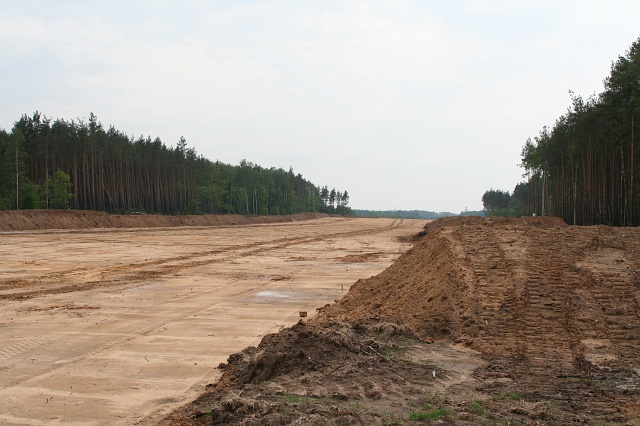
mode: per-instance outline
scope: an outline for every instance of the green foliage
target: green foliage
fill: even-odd
[[[432,408],[427,405],[424,407],[424,411],[414,412],[411,413],[409,419],[413,421],[419,421],[429,419],[439,419],[442,417],[449,415],[449,410],[443,407],[437,408]]]
[[[410,345],[408,341],[404,340],[405,341],[398,341],[399,345],[392,344],[384,351],[383,356],[386,358],[400,357],[407,353],[410,348]]]
[[[499,394],[495,395],[491,398],[495,401],[514,400],[520,400],[523,398],[520,394],[508,391],[506,391]]]
[[[511,200],[511,195],[508,191],[496,190],[491,189],[491,190],[485,192],[482,198],[483,206],[488,216],[510,216],[511,214],[510,208]]]
[[[486,191],[482,198],[483,205],[486,216],[511,216],[518,217],[531,214],[528,205],[528,185],[525,183],[519,183],[515,188],[512,194],[507,191],[497,190],[492,190]]]
[[[470,401],[469,404],[469,411],[475,414],[483,414],[486,410],[482,402],[478,401]]]
[[[27,174],[25,163],[25,137],[22,131],[18,128],[14,127],[9,135],[4,129],[0,133],[0,186],[0,207],[5,207],[11,209],[20,209],[39,208],[39,187],[31,182]]]
[[[41,186],[36,184],[32,182],[27,178],[23,177],[20,181],[19,199],[20,209],[39,209],[43,207],[42,196],[42,190]]]
[[[97,210],[117,213],[140,212],[168,214],[214,214],[281,215],[305,212],[320,212],[351,215],[348,193],[314,185],[292,169],[264,168],[245,160],[236,166],[208,160],[198,154],[181,136],[175,148],[166,146],[160,139],[141,136],[135,139],[111,127],[105,130],[92,113],[87,121],[50,120],[36,112],[31,116],[24,115],[16,123],[10,134],[0,128],[0,209],[31,208],[67,208]]]
[[[49,204],[49,208],[58,209],[69,209],[69,200],[75,196],[71,191],[72,184],[71,183],[71,177],[61,170],[58,170],[55,174],[55,179],[47,179],[45,186],[50,195],[48,200]]]

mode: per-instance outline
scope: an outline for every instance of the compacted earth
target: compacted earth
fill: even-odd
[[[425,221],[341,218],[315,214],[280,217],[208,216],[111,216],[103,213],[79,211],[0,212],[0,425],[41,425],[70,424],[111,425],[156,424],[174,410],[195,399],[223,374],[217,367],[232,354],[259,343],[262,337],[297,324],[303,311],[308,319],[318,315],[318,309],[341,298],[357,280],[379,274],[412,245],[406,238],[420,231]]]
[[[256,346],[249,346],[218,365],[221,378],[211,381],[202,396],[165,417],[160,423],[166,425],[228,424],[233,425],[283,424],[316,425],[360,424],[365,425],[441,424],[448,425],[639,425],[640,417],[640,228],[571,227],[556,218],[513,219],[483,218],[447,218],[429,223],[414,237],[415,245],[379,275],[356,281],[345,297],[320,308],[317,316],[265,336]]]
[[[556,218],[445,218],[433,222],[383,219],[351,219],[312,215],[279,218],[111,216],[96,212],[0,212],[0,424],[68,424],[257,425],[261,424],[464,425],[640,425],[640,228],[571,227]]]

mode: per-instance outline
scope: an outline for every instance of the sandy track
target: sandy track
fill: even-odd
[[[168,412],[198,395],[206,384],[218,378],[217,365],[230,354],[260,341],[261,336],[297,322],[300,309],[315,315],[315,309],[342,296],[357,279],[370,277],[390,265],[408,246],[396,238],[416,233],[425,221],[328,218],[303,222],[244,226],[3,233],[0,237],[0,376],[0,424],[152,424]]]

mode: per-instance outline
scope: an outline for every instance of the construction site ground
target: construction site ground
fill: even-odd
[[[287,424],[310,425],[370,424],[389,425],[422,424],[469,425],[640,425],[640,228],[572,227],[555,218],[445,218],[428,224],[416,237],[422,240],[376,277],[358,280],[344,298],[322,310],[317,317],[265,337],[260,344],[233,355],[218,368],[223,374],[220,380],[211,384],[200,398],[167,416],[161,424],[180,425],[211,424],[252,425]]]
[[[382,219],[353,219],[312,215],[274,218],[216,217],[112,217],[98,212],[26,212],[9,212],[0,217],[0,293],[0,425],[40,425],[63,424],[110,425],[155,424],[172,411],[194,399],[221,376],[218,365],[247,346],[258,344],[264,336],[296,324],[304,310],[310,319],[317,314],[316,309],[344,296],[355,281],[380,273],[411,245],[404,237],[417,233],[425,222]]]
[[[445,218],[434,222],[320,217],[312,220],[281,218],[279,223],[159,228],[14,231],[0,233],[0,412],[0,424],[60,424],[267,425],[271,424],[454,425],[640,425],[640,228],[572,227],[555,218]]]

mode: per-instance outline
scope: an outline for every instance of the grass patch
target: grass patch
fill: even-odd
[[[520,394],[508,391],[506,391],[499,394],[495,395],[491,398],[495,401],[504,401],[509,400],[514,401],[523,399],[521,395]]]
[[[409,342],[405,340],[406,341],[397,342],[400,344],[392,344],[384,350],[383,354],[385,358],[396,357],[403,355],[408,352],[411,346],[410,346]]]
[[[355,401],[350,404],[353,409],[360,411],[364,409],[364,408],[361,402],[359,401]]]
[[[469,410],[471,413],[478,414],[483,414],[486,410],[482,403],[478,401],[470,401],[469,404]]]
[[[383,422],[381,423],[387,426],[402,426],[406,423],[405,422],[395,414],[389,413],[383,413],[382,418]]]
[[[425,411],[413,412],[410,414],[409,419],[413,421],[418,421],[428,419],[439,419],[449,414],[449,410],[443,407],[432,409],[425,407]]]
[[[311,404],[312,402],[312,398],[306,396],[302,396],[294,394],[289,394],[291,395],[285,395],[281,396],[281,398],[288,402],[296,404]]]

